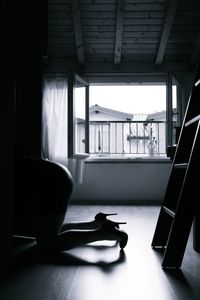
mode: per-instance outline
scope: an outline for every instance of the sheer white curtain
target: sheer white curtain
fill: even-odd
[[[42,155],[44,159],[48,159],[62,164],[67,166],[68,147],[67,113],[68,109],[67,105],[68,101],[67,88],[68,87],[66,78],[45,78],[43,84],[43,92],[42,115]]]

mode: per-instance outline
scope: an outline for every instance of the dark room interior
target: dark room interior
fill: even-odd
[[[2,107],[1,111],[2,141],[2,171],[0,222],[1,229],[0,270],[0,299],[5,300],[52,300],[144,299],[165,300],[200,300],[200,215],[198,181],[200,141],[200,2],[196,0],[77,0],[9,1],[2,0],[1,4],[2,52]]]

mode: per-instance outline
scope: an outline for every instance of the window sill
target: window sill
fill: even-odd
[[[85,163],[146,163],[172,163],[172,160],[168,157],[125,157],[121,158],[101,157],[97,157],[95,158],[89,158],[85,160]]]
[[[90,155],[87,153],[77,153],[73,155],[68,158],[77,159],[85,159],[89,158]]]

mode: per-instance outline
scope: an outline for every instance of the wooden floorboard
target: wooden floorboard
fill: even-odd
[[[190,236],[181,269],[177,270],[165,271],[161,268],[162,254],[158,251],[151,249],[151,243],[159,211],[159,206],[99,206],[91,205],[89,206],[71,205],[66,215],[66,222],[92,220],[95,214],[100,211],[105,212],[115,212],[119,215],[111,217],[113,220],[126,221],[127,225],[121,225],[122,229],[126,230],[129,236],[129,240],[124,255],[120,255],[119,247],[113,242],[104,241],[88,245],[68,251],[57,257],[40,260],[34,241],[26,242],[21,242],[20,247],[21,251],[16,260],[14,267],[9,270],[1,270],[0,274],[1,278],[0,300],[41,300],[45,299],[50,300],[106,300],[110,299],[117,300],[145,300],[149,299],[156,300],[200,300],[200,254],[194,251],[192,247],[192,236]]]

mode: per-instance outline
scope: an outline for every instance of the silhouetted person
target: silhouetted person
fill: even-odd
[[[118,241],[121,249],[125,247],[127,243],[128,237],[127,233],[119,229],[119,223],[107,220],[107,215],[102,213],[97,214],[91,222],[84,222],[63,224],[73,188],[73,180],[71,175],[67,168],[60,164],[41,159],[31,158],[17,158],[15,166],[15,198],[14,221],[14,234],[21,235],[31,236],[35,237],[39,248],[43,252],[55,252],[68,250],[78,246],[101,240],[113,240]]]

